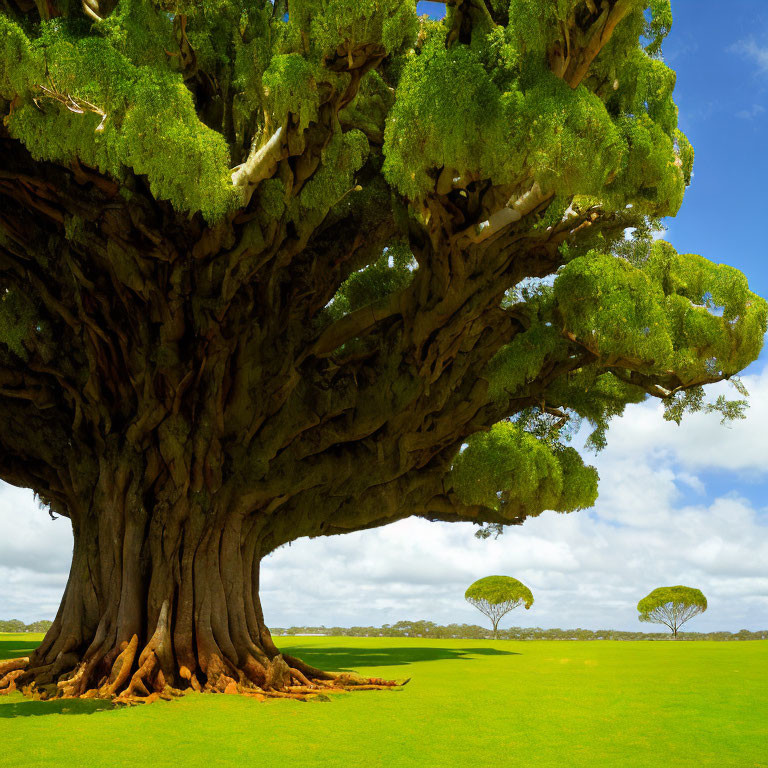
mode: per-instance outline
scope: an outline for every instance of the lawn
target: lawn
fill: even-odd
[[[413,679],[405,688],[395,691],[360,692],[334,697],[330,704],[272,700],[262,703],[234,696],[190,695],[173,702],[117,709],[98,701],[29,702],[17,694],[0,698],[0,766],[27,768],[40,766],[189,768],[222,766],[385,768],[424,766],[431,768],[516,766],[566,768],[586,766],[673,768],[713,766],[741,768],[768,767],[768,642],[614,642],[492,641],[325,637],[277,638],[278,645],[316,666],[334,670],[353,669],[367,675]],[[0,635],[0,659],[25,654],[41,636]]]

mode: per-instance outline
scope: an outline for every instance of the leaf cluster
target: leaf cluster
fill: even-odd
[[[490,605],[496,605],[506,603],[515,603],[529,609],[534,600],[531,590],[521,582],[513,577],[496,575],[482,578],[473,583],[465,592],[465,599],[484,602]]]
[[[669,587],[659,587],[640,600],[637,607],[641,621],[647,621],[652,613],[657,609],[667,605],[698,608],[702,611],[707,609],[707,599],[699,589],[678,585]]]
[[[512,519],[520,515],[535,516],[548,509],[567,512],[591,506],[596,499],[598,475],[594,468],[585,464],[575,449],[559,444],[552,445],[528,432],[511,420],[495,424],[489,431],[472,435],[454,460],[451,476],[456,492],[463,503],[482,505]]]

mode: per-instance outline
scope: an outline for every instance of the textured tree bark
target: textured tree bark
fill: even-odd
[[[56,696],[114,697],[123,702],[146,701],[179,695],[185,690],[249,694],[258,698],[273,696],[304,698],[355,688],[387,688],[395,684],[386,681],[325,673],[279,653],[265,624],[259,598],[259,567],[263,554],[263,520],[232,513],[214,497],[203,510],[194,496],[174,487],[159,488],[149,497],[138,492],[145,478],[132,475],[130,460],[114,466],[103,463],[92,504],[73,513],[74,551],[68,583],[56,619],[38,649],[29,658],[3,663],[0,690],[20,690],[44,699]]]

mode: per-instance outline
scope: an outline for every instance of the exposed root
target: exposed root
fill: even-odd
[[[0,678],[4,678],[5,675],[11,672],[26,668],[29,662],[29,657],[18,657],[18,658],[2,661],[0,661]]]
[[[410,678],[401,681],[391,680],[385,680],[381,678],[367,678],[351,673],[330,673],[333,677],[333,682],[336,687],[341,687],[347,690],[361,690],[388,689],[403,686],[409,682]]]
[[[407,683],[409,679],[401,681],[391,681],[378,678],[366,678],[348,673],[324,673],[332,679],[318,678],[308,678],[303,674],[293,675],[301,684],[290,685],[281,690],[272,690],[264,691],[264,696],[270,698],[292,698],[305,701],[318,700],[327,701],[329,694],[343,694],[356,691],[373,690],[391,690],[401,687]]]
[[[17,689],[17,681],[25,672],[25,670],[29,663],[29,657],[21,657],[0,662],[0,695],[11,693]]]
[[[294,668],[300,671],[309,678],[317,680],[332,680],[334,676],[334,673],[330,673],[307,664],[300,659],[284,654],[283,657],[286,662]]]
[[[147,654],[139,668],[130,676],[132,664],[137,652],[137,641],[135,635],[117,657],[109,675],[99,687],[83,687],[89,664],[83,662],[71,673],[54,685],[36,685],[34,680],[20,689],[25,695],[42,700],[53,698],[89,698],[110,699],[120,706],[151,703],[158,700],[168,701],[184,695],[186,691],[167,684],[154,653]],[[188,689],[230,695],[240,695],[262,701],[272,698],[284,698],[305,701],[329,701],[329,695],[368,690],[392,690],[403,685],[409,681],[390,681],[379,678],[366,678],[348,673],[327,673],[331,679],[310,678],[294,667],[290,667],[282,660],[272,664],[274,671],[268,678],[270,682],[260,686],[250,681],[243,672],[238,680],[228,674],[221,674],[201,685],[194,674],[181,675],[188,683]],[[0,681],[0,693],[8,693],[17,690],[17,681],[23,675],[31,674],[22,666],[6,673]]]
[[[54,698],[95,698],[112,700],[117,704],[128,705],[173,699],[189,691],[241,695],[263,701],[270,698],[285,698],[303,701],[329,701],[328,695],[367,690],[391,690],[408,682],[363,677],[350,672],[332,673],[316,669],[292,657],[280,655],[272,645],[269,654],[255,644],[241,656],[237,665],[214,644],[190,657],[193,668],[177,662],[171,649],[168,625],[168,604],[164,603],[160,612],[154,634],[141,651],[138,633],[112,647],[94,642],[84,655],[75,653],[72,645],[65,643],[56,655],[24,657],[0,662],[0,694],[20,689],[25,695],[42,700]]]
[[[299,670],[290,666],[289,670],[291,674],[299,683],[311,688],[315,687],[313,683]]]
[[[109,696],[114,695],[117,691],[121,689],[130,676],[133,663],[138,647],[138,636],[134,634],[131,640],[124,649],[118,656],[113,665],[109,682],[100,689],[104,695]]]
[[[266,677],[264,685],[265,690],[272,690],[279,691],[283,690],[290,681],[291,673],[291,669],[281,655],[277,655],[268,665],[266,671]]]
[[[311,666],[299,659],[288,655],[283,655],[283,659],[290,665],[291,671],[298,682],[306,685],[309,680],[318,685],[330,685],[348,690],[354,689],[359,690],[400,687],[408,683],[410,678],[400,681],[393,680],[391,681],[380,678],[366,678],[353,673],[345,672],[338,673],[325,671]],[[295,673],[302,673],[300,677]]]

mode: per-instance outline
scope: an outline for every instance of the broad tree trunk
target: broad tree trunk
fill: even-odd
[[[264,622],[259,596],[259,567],[262,556],[262,520],[228,512],[224,495],[205,498],[205,509],[194,493],[173,487],[158,489],[148,499],[137,492],[142,483],[134,481],[129,462],[113,468],[102,466],[92,505],[73,514],[74,552],[67,586],[55,621],[31,659],[0,664],[0,688],[21,689],[44,698],[55,696],[116,696],[128,701],[177,695],[186,690],[303,697],[359,685],[381,687],[386,682],[325,673],[279,653]]]

